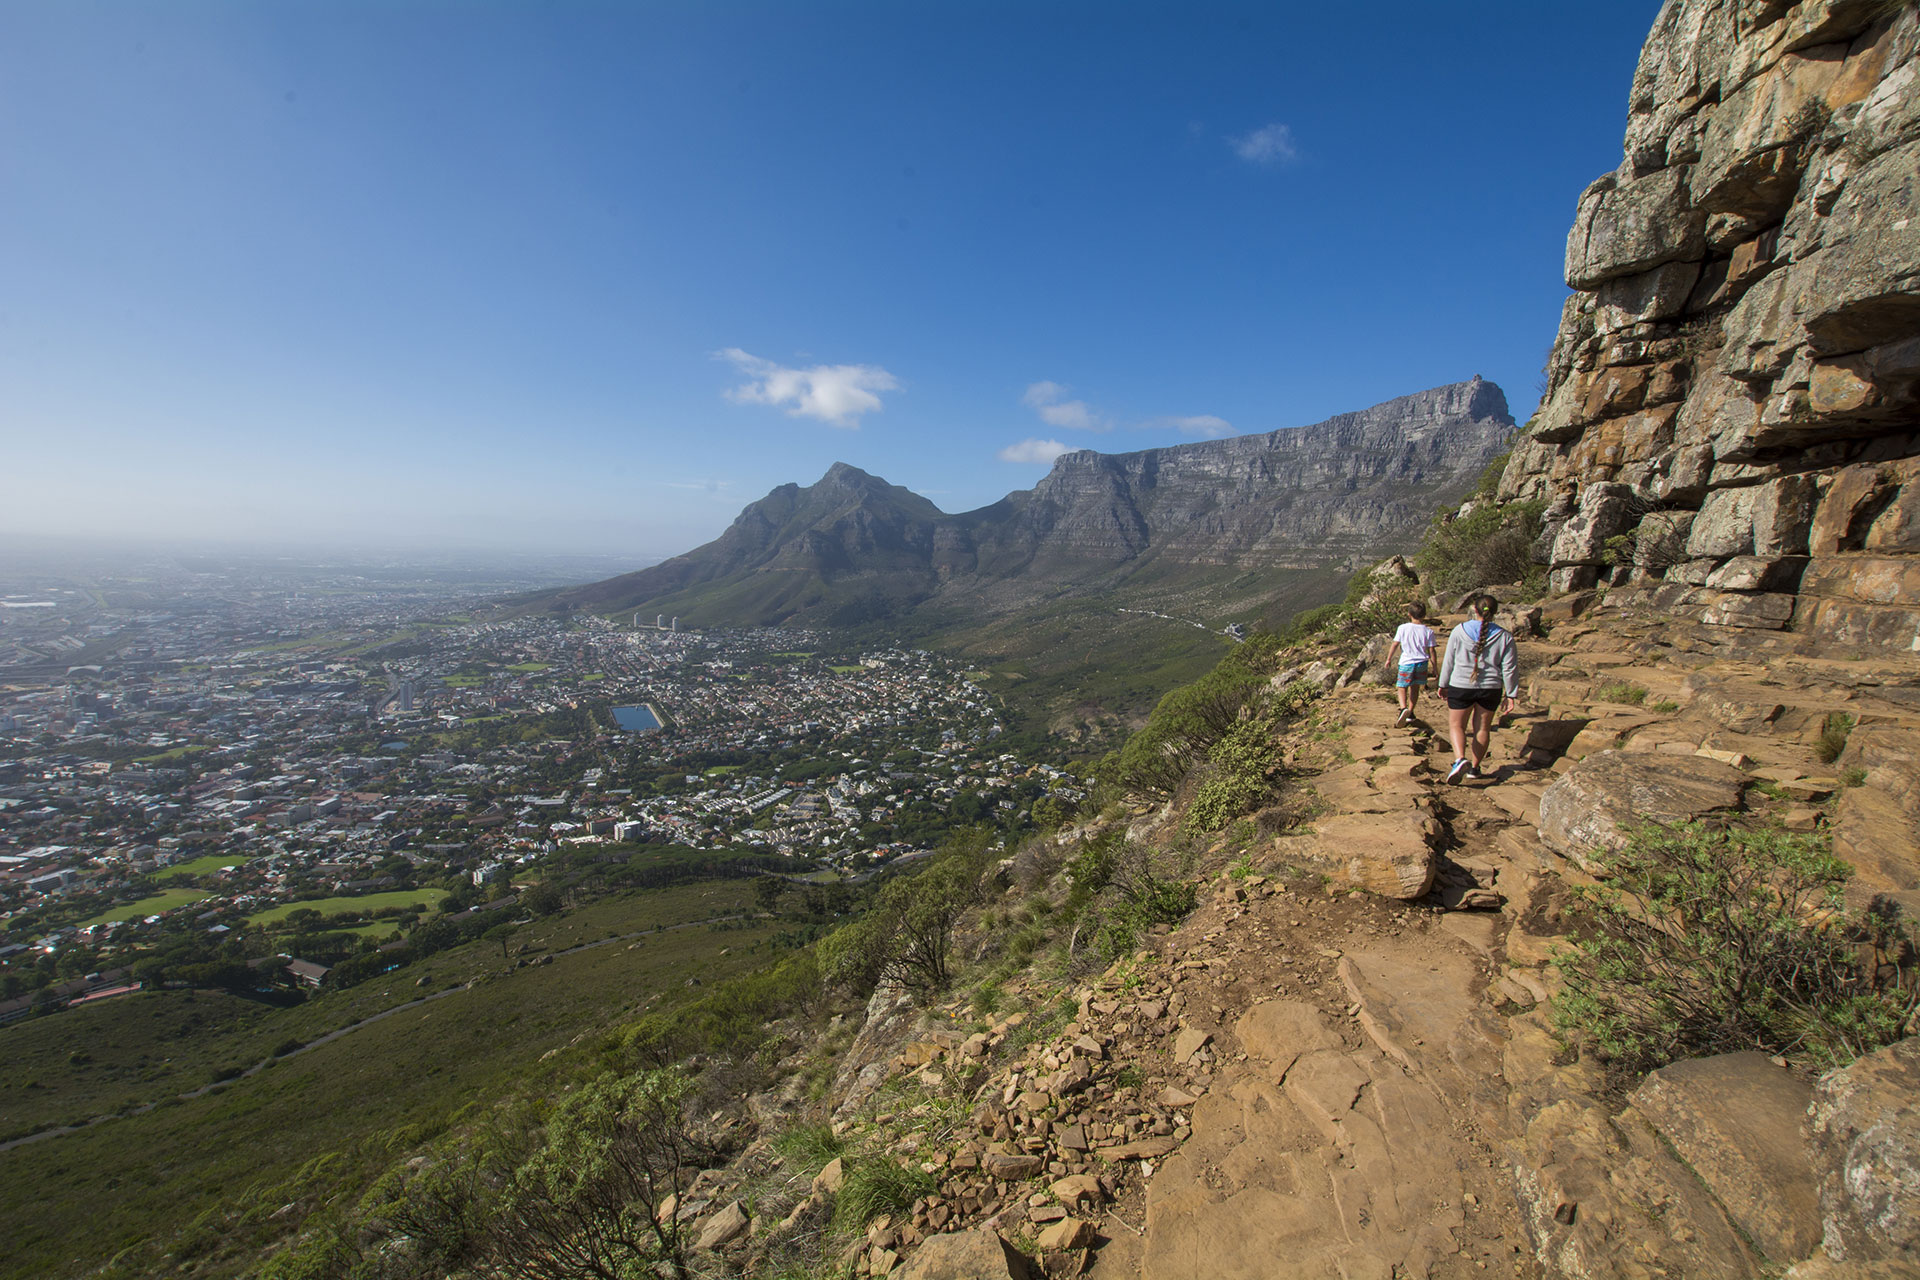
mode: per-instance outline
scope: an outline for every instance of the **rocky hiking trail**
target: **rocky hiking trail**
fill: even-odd
[[[1920,793],[1920,661],[1827,659],[1789,652],[1784,639],[1604,610],[1584,618],[1585,595],[1509,621],[1551,631],[1525,640],[1522,712],[1496,731],[1484,778],[1449,787],[1443,705],[1429,696],[1406,728],[1377,669],[1322,670],[1321,736],[1294,751],[1320,806],[1302,830],[1265,839],[1252,858],[1208,881],[1194,914],[1072,995],[1072,1014],[1042,1030],[1017,1013],[970,1034],[947,1029],[967,1015],[959,1002],[924,1011],[900,994],[876,996],[835,1087],[837,1129],[863,1131],[935,1179],[907,1215],[877,1219],[841,1260],[853,1274],[917,1278],[1086,1274],[1152,1280],[1289,1276],[1368,1280],[1475,1275],[1637,1277],[1865,1277],[1915,1274],[1920,1218],[1920,1058],[1911,1039],[1813,1083],[1756,1052],[1687,1061],[1656,1072],[1626,1099],[1607,1100],[1596,1069],[1567,1055],[1549,1018],[1567,887],[1587,881],[1622,822],[1679,821],[1730,809],[1767,810],[1789,826],[1831,825],[1838,846],[1866,852],[1852,891],[1911,903],[1920,885],[1913,798]],[[822,1223],[840,1172],[836,1161],[779,1226],[757,1231],[714,1183],[698,1209],[701,1235],[743,1265],[781,1237]],[[1839,760],[1821,764],[1814,749],[1831,710],[1858,722]],[[1172,811],[1137,814],[1130,835],[1151,841]]]

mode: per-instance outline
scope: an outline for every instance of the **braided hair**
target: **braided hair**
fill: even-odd
[[[1475,671],[1479,670],[1490,627],[1494,627],[1493,619],[1498,607],[1498,601],[1490,594],[1480,594],[1472,599],[1470,603],[1471,611],[1479,618],[1481,625],[1473,645],[1472,655]]]

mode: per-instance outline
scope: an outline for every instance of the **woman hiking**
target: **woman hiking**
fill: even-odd
[[[1492,723],[1497,711],[1514,712],[1519,688],[1517,652],[1512,635],[1492,621],[1499,604],[1491,595],[1481,594],[1469,601],[1470,618],[1450,633],[1439,673],[1438,686],[1448,705],[1449,732],[1456,758],[1446,778],[1450,784],[1458,784],[1466,777],[1482,778],[1480,766],[1489,746]]]

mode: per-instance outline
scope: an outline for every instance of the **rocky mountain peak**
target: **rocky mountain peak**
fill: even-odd
[[[1509,447],[1514,425],[1499,387],[1479,378],[1417,393],[1307,427],[1117,454],[1083,450],[1062,456],[1037,486],[972,512],[949,516],[923,497],[838,461],[813,486],[782,485],[746,508],[720,539],[652,568],[567,593],[586,607],[632,608],[691,588],[773,568],[817,574],[826,582],[864,581],[862,615],[944,595],[968,595],[976,604],[982,587],[1018,579],[1021,589],[1004,591],[1005,607],[1155,565],[1191,568],[1343,568],[1402,539],[1426,520],[1434,506],[1464,494],[1491,459]],[[708,621],[773,621],[820,609],[847,618],[846,592],[804,591],[790,573],[726,593],[727,608],[747,613]],[[701,618],[698,602],[680,598],[674,602],[682,616]]]

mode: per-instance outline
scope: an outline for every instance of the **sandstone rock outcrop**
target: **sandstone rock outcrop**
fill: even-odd
[[[1893,1260],[1920,1270],[1920,1038],[1910,1038],[1865,1057],[1818,1082],[1810,1114],[1815,1146],[1825,1255],[1835,1260],[1865,1262]]]
[[[1770,1258],[1780,1263],[1805,1258],[1820,1243],[1821,1225],[1812,1169],[1802,1130],[1811,1088],[1760,1053],[1747,1052],[1679,1062],[1653,1072],[1633,1095],[1633,1107],[1650,1120],[1720,1201],[1740,1228]]]
[[[1630,831],[1647,823],[1679,823],[1738,808],[1747,776],[1728,764],[1705,757],[1652,756],[1608,750],[1583,759],[1545,791],[1539,800],[1540,833],[1547,846],[1590,871],[1599,869],[1599,855],[1625,846]]]
[[[1671,0],[1647,39],[1634,80],[1622,163],[1581,195],[1564,262],[1571,296],[1549,363],[1549,390],[1501,480],[1502,498],[1547,500],[1549,529],[1541,544],[1557,590],[1613,584],[1616,601],[1729,627],[1792,631],[1816,643],[1910,648],[1920,627],[1920,98],[1920,14],[1913,5],[1862,0]]]

